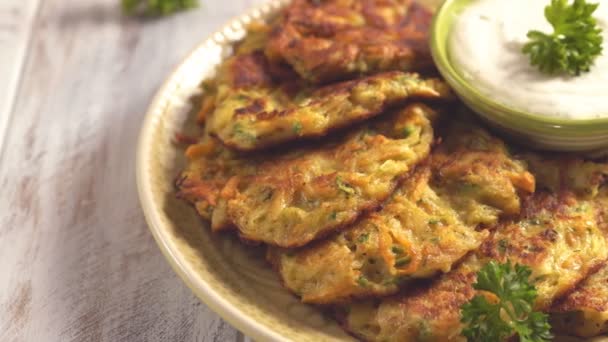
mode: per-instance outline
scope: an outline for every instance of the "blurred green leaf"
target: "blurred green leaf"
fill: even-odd
[[[169,15],[179,11],[190,9],[198,6],[198,0],[122,0],[122,7],[124,12],[131,15],[147,15],[160,16]]]

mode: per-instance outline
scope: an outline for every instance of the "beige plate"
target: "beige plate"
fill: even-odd
[[[191,207],[179,200],[175,199],[173,181],[184,164],[183,151],[172,143],[174,134],[185,130],[193,115],[191,102],[200,92],[199,85],[202,80],[212,76],[217,65],[231,53],[231,44],[245,36],[244,26],[253,20],[268,18],[289,0],[274,0],[236,19],[197,48],[174,72],[162,87],[149,109],[141,131],[137,157],[137,181],[141,204],[151,231],[161,250],[174,269],[199,298],[231,324],[249,336],[260,341],[348,341],[352,340],[332,319],[323,315],[315,308],[302,304],[282,287],[278,278],[264,261],[263,250],[243,246],[231,235],[213,235]],[[425,0],[430,4],[436,4],[438,0]]]

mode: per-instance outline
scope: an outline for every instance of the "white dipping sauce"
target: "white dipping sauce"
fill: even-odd
[[[449,39],[449,50],[451,61],[463,76],[485,95],[512,108],[556,118],[583,119],[608,117],[608,0],[595,0],[591,2],[601,3],[594,15],[603,31],[604,45],[604,54],[596,58],[590,72],[577,76],[547,76],[530,64],[529,56],[522,53],[522,48],[528,40],[527,32],[534,29],[547,33],[553,32],[552,26],[544,18],[544,8],[551,2],[547,0],[478,0],[466,8],[460,16],[455,19]]]

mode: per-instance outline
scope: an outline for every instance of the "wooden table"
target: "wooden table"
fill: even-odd
[[[0,341],[241,341],[245,338],[202,304],[180,280],[165,261],[147,229],[137,198],[134,166],[137,135],[147,106],[163,80],[177,63],[202,40],[229,19],[262,0],[203,0],[200,9],[170,17],[153,20],[121,16],[119,0],[0,0],[0,187]]]

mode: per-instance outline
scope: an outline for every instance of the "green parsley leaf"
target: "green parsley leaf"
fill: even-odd
[[[531,272],[530,267],[518,265],[512,266],[510,261],[505,264],[499,264],[492,260],[477,273],[477,282],[472,286],[477,290],[487,291],[494,294],[497,298],[497,303],[490,303],[485,296],[477,295],[461,307],[461,322],[465,324],[462,334],[470,341],[502,341],[517,333],[521,342],[538,342],[547,341],[553,338],[548,321],[548,316],[543,313],[533,311],[533,306],[537,296],[537,289],[528,282]]]
[[[234,135],[239,137],[244,140],[250,141],[251,142],[255,142],[257,139],[257,137],[249,132],[240,124],[236,124],[233,128],[233,133]]]
[[[410,125],[403,127],[401,134],[403,139],[408,138],[411,134],[415,132],[415,128],[412,126],[408,126]]]
[[[363,234],[359,236],[357,241],[360,243],[364,243],[367,242],[368,238],[369,238],[369,234],[368,233],[364,233],[366,234]]]
[[[368,280],[365,276],[361,275],[357,280],[358,285],[362,287],[368,287],[370,285]]]
[[[123,11],[128,14],[160,15],[159,16],[172,14],[179,11],[193,8],[198,6],[198,0],[122,0]]]
[[[538,67],[541,72],[552,75],[564,73],[577,76],[584,72],[589,72],[594,61],[603,51],[603,43],[602,30],[597,24],[596,19],[592,16],[599,4],[588,3],[584,0],[575,0],[570,5],[568,0],[552,0],[550,5],[545,8],[545,16],[547,20],[553,27],[554,32],[549,34],[534,30],[529,31],[527,35],[530,40],[522,49],[523,53],[529,55],[532,66]]]

